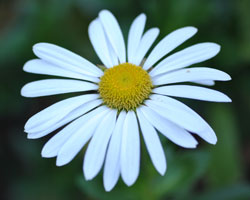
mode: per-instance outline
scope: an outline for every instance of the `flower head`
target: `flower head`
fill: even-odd
[[[42,152],[42,157],[57,157],[56,164],[60,166],[67,164],[72,160],[88,141],[90,141],[84,157],[83,170],[86,179],[91,180],[98,174],[104,163],[104,172],[103,176],[105,190],[110,191],[118,181],[120,175],[125,183],[129,186],[135,182],[139,174],[140,162],[140,133],[142,135],[152,162],[158,172],[163,175],[167,168],[165,155],[158,135],[157,130],[174,143],[185,148],[195,148],[198,144],[192,134],[196,134],[209,143],[214,144],[218,141],[213,130],[195,111],[171,97],[178,97],[217,102],[231,102],[230,98],[220,92],[199,86],[179,84],[184,82],[205,85],[213,85],[215,81],[227,81],[231,79],[229,75],[221,71],[206,67],[200,67],[186,68],[194,64],[199,63],[215,56],[220,50],[220,46],[214,43],[200,43],[184,49],[166,57],[170,52],[195,34],[198,30],[193,27],[180,28],[166,36],[148,54],[149,50],[159,34],[159,28],[152,28],[143,33],[146,20],[145,14],[139,15],[133,22],[129,31],[127,49],[127,54],[122,33],[116,18],[108,10],[102,10],[97,18],[89,24],[89,37],[95,51],[105,67],[104,71],[80,56],[70,51],[52,44],[42,43],[34,45],[33,50],[38,59],[28,61],[24,67],[24,71],[32,73],[65,77],[71,79],[47,79],[28,83],[21,89],[21,94],[26,97],[36,97],[75,92],[84,92],[84,94],[58,102],[41,111],[29,119],[25,125],[25,130],[28,134],[28,138],[33,139],[42,137],[65,125],[67,125],[51,138],[44,146]]]

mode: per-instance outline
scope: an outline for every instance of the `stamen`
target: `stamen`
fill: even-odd
[[[151,92],[152,88],[152,82],[150,77],[146,71],[142,67],[138,66],[128,63],[123,63],[106,70],[101,78],[99,85],[99,91],[100,95],[104,102],[108,107],[113,108],[120,110],[124,109],[126,110],[130,110],[135,108],[142,104],[144,100],[148,98]]]

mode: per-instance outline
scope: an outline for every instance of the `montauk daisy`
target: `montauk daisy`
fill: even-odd
[[[106,191],[110,191],[116,184],[120,175],[125,183],[130,186],[135,182],[139,174],[140,162],[140,133],[144,140],[153,165],[162,176],[165,172],[167,167],[164,152],[159,137],[158,132],[174,143],[185,148],[195,148],[198,143],[192,134],[196,134],[210,144],[214,144],[218,141],[213,130],[195,111],[172,97],[178,97],[217,102],[231,102],[230,98],[220,92],[199,86],[194,84],[213,85],[215,81],[227,81],[231,79],[229,75],[221,71],[206,67],[198,67],[186,68],[191,65],[207,60],[215,56],[220,50],[220,46],[209,42],[196,44],[166,57],[170,52],[194,35],[198,30],[193,27],[185,27],[174,31],[165,37],[148,54],[149,50],[159,34],[159,28],[152,28],[143,33],[146,20],[146,16],[142,14],[135,18],[129,30],[127,46],[127,52],[122,32],[116,19],[108,10],[102,10],[97,18],[90,23],[88,31],[91,42],[105,69],[103,70],[75,53],[58,46],[47,43],[39,43],[33,46],[34,53],[38,58],[27,62],[24,66],[24,71],[32,73],[65,77],[71,79],[48,79],[36,81],[27,84],[21,89],[21,94],[26,97],[37,97],[75,92],[83,92],[80,96],[72,97],[54,104],[38,113],[29,119],[25,125],[25,131],[30,139],[40,138],[54,131],[60,127],[65,126],[47,142],[42,150],[42,156],[47,158],[52,157],[57,157],[56,162],[57,166],[62,166],[70,162],[89,141],[84,157],[83,170],[86,180],[91,180],[98,174],[104,164],[103,179]],[[193,83],[189,85],[181,83]]]

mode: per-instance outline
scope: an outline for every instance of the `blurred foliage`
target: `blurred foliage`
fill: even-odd
[[[0,199],[20,200],[95,199],[166,199],[219,200],[250,199],[250,142],[249,138],[250,90],[250,0],[242,0],[128,0],[124,1],[110,0],[0,0],[0,91],[0,117],[2,130],[0,150],[1,162]],[[147,28],[155,26],[159,27],[161,31],[159,39],[174,29],[189,25],[198,27],[199,31],[197,35],[182,45],[179,49],[198,42],[211,41],[219,43],[222,47],[221,53],[213,59],[202,64],[224,70],[232,76],[233,80],[227,83],[217,83],[214,88],[224,92],[234,100],[232,104],[220,104],[185,100],[185,102],[196,110],[211,124],[218,136],[218,143],[214,146],[210,145],[199,139],[200,144],[196,150],[183,149],[174,145],[162,138],[168,162],[168,169],[166,175],[162,177],[154,169],[148,156],[144,145],[142,151],[141,172],[136,184],[128,188],[121,180],[112,192],[106,193],[103,188],[102,175],[98,175],[93,181],[86,182],[83,177],[81,169],[83,152],[68,165],[60,168],[56,167],[54,159],[41,159],[40,152],[43,144],[48,140],[50,135],[39,140],[27,140],[23,128],[25,121],[36,112],[62,98],[61,96],[31,99],[25,99],[20,96],[20,89],[27,82],[45,77],[22,72],[22,66],[26,61],[35,57],[32,53],[32,45],[38,42],[48,42],[57,44],[71,50],[96,63],[100,63],[88,39],[87,31],[88,25],[97,15],[100,10],[105,8],[111,10],[118,18],[126,39],[130,23],[139,13],[144,12],[148,17]]]

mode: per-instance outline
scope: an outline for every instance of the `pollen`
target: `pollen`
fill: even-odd
[[[152,82],[150,77],[148,73],[141,67],[133,64],[127,63],[123,63],[106,70],[105,71],[99,83],[99,92],[101,97],[103,101],[108,107],[113,108],[120,110],[130,110],[134,109],[144,102],[144,100],[148,98],[151,92],[152,88]]]

